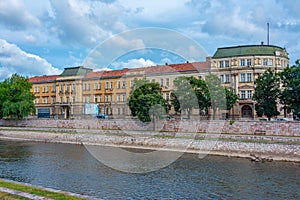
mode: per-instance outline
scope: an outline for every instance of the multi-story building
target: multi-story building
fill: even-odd
[[[239,101],[233,108],[230,113],[223,112],[223,117],[229,114],[236,117],[249,118],[255,118],[255,103],[252,98],[254,91],[254,80],[268,68],[270,68],[277,72],[281,71],[289,65],[289,59],[285,48],[277,47],[279,46],[263,45],[263,43],[260,45],[236,46],[232,47],[218,48],[212,58],[211,67],[212,73],[217,74],[225,87],[229,89],[234,89],[239,96]]]
[[[254,80],[268,68],[271,68],[277,72],[289,65],[289,60],[288,55],[285,49],[280,47],[267,45],[249,45],[247,46],[236,46],[232,47],[218,48],[213,57],[209,57],[203,62],[188,62],[180,64],[170,64],[140,68],[127,69],[93,72],[90,68],[80,67],[65,68],[61,75],[32,77],[30,80],[33,84],[32,92],[36,95],[35,104],[38,112],[43,111],[43,107],[51,110],[50,115],[61,118],[76,118],[87,117],[91,115],[91,109],[98,113],[101,113],[115,117],[121,117],[130,116],[130,111],[127,105],[127,99],[129,96],[134,79],[145,79],[159,83],[162,87],[162,95],[169,102],[171,92],[174,88],[173,81],[180,76],[192,76],[203,79],[210,73],[215,74],[219,77],[222,83],[226,88],[234,90],[239,96],[239,101],[230,112],[226,111],[219,111],[219,117],[225,118],[229,116],[237,118],[254,118],[255,102],[251,99],[254,92]],[[197,114],[196,110],[193,114]]]

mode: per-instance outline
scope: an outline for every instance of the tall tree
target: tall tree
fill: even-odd
[[[221,81],[216,75],[210,74],[209,75],[205,77],[207,78],[205,79],[209,90],[211,102],[211,107],[213,111],[213,119],[216,119],[216,113],[217,109],[224,110],[226,110],[226,97],[225,88],[221,85]]]
[[[12,119],[21,119],[27,116],[32,113],[35,113],[35,107],[33,102],[34,98],[34,94],[30,91],[32,86],[32,82],[31,84],[28,80],[29,79],[24,77],[17,74],[14,74],[9,78],[0,83],[0,112],[1,118],[4,117],[8,117]]]
[[[180,112],[184,110],[187,112],[187,117],[190,118],[191,113],[192,109],[197,109],[207,111],[209,106],[210,106],[210,98],[206,84],[203,80],[200,80],[194,77],[187,77],[181,76],[183,77],[179,77],[174,80],[174,89],[171,94],[171,102],[174,107],[175,112]]]
[[[255,91],[253,97],[253,99],[257,101],[255,108],[256,111],[258,116],[260,117],[264,115],[267,116],[268,120],[272,119],[270,118],[280,114],[277,109],[277,102],[280,92],[280,80],[277,74],[275,73],[269,68],[261,75],[255,80],[255,86],[256,84]]]
[[[284,112],[286,118],[286,113],[288,113],[293,112],[295,116],[300,117],[300,60],[295,61],[297,62],[293,66],[285,68],[280,74],[281,81],[282,85],[282,90],[280,94],[280,101],[284,106]]]
[[[164,99],[163,98],[161,94],[162,90],[159,84],[157,83],[147,81],[149,80],[143,79],[139,80],[135,79],[134,82],[128,101],[129,107],[133,116],[137,116],[140,120],[144,122],[148,122],[151,121],[151,117],[153,117],[157,118],[162,116],[166,114],[167,112],[168,106],[166,100]]]
[[[230,111],[232,109],[233,105],[237,103],[238,99],[238,95],[236,94],[234,90],[229,90],[226,88],[225,87],[226,101],[226,110]]]

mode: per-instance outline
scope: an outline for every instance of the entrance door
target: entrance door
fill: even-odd
[[[242,117],[245,118],[252,118],[253,117],[252,114],[252,108],[248,105],[244,105],[242,108]]]

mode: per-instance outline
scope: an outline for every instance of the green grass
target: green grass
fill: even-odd
[[[4,192],[0,192],[0,199],[3,200],[30,200],[29,198],[23,197],[17,195],[9,194]]]
[[[0,181],[0,186],[3,187],[18,191],[25,192],[31,194],[37,195],[43,197],[51,198],[57,200],[83,200],[83,198],[76,197],[67,195],[67,194],[53,192],[42,189],[36,188],[29,186],[22,185],[5,181],[1,180]],[[2,195],[7,195],[5,194],[4,194]],[[14,199],[14,197],[11,198]],[[18,199],[17,196],[16,199]],[[26,198],[25,198],[23,199],[28,199]],[[0,199],[2,199],[1,197]]]

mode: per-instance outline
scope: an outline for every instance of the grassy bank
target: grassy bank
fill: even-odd
[[[6,188],[17,191],[35,195],[42,197],[44,197],[57,200],[83,200],[86,198],[81,198],[62,193],[57,192],[49,191],[45,189],[42,189],[31,186],[20,184],[3,180],[0,180],[0,187]],[[0,199],[6,199],[10,200],[17,199],[28,199],[30,198],[23,197],[13,194],[9,194],[5,192],[1,192],[0,195]]]

